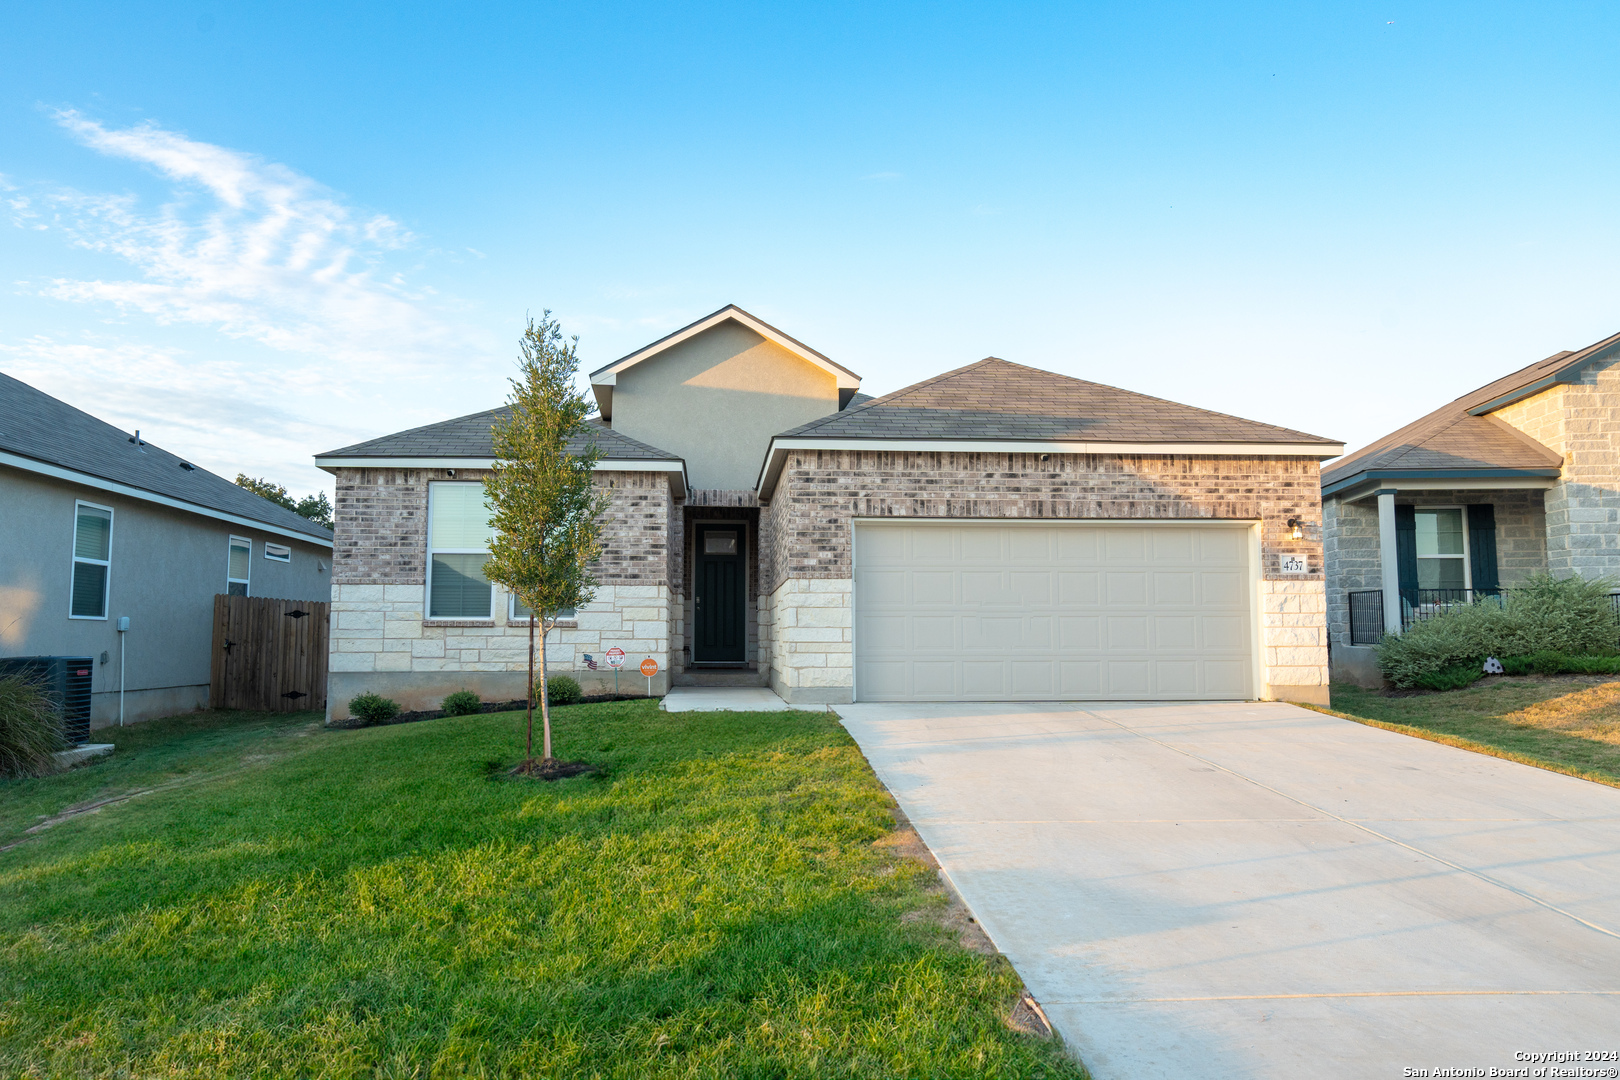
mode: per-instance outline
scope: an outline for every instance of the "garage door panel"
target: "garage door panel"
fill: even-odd
[[[1059,629],[1059,648],[1066,652],[1091,652],[1102,648],[1101,616],[1064,616],[1058,617]]]
[[[1144,616],[1113,616],[1106,620],[1107,633],[1106,648],[1112,651],[1139,651],[1147,649],[1149,644],[1148,619]]]
[[[1097,531],[1063,528],[1053,529],[1056,539],[1056,560],[1061,564],[1096,564],[1099,560],[1099,536]]]
[[[885,616],[873,618],[874,631],[889,640],[904,640],[908,621],[911,629],[909,644],[913,650],[937,650],[954,651],[961,647],[959,629],[960,617],[953,615],[917,615],[908,620],[901,616]]]
[[[1246,574],[1235,572],[1220,572],[1206,571],[1199,575],[1201,590],[1201,597],[1204,604],[1241,604],[1244,599]]]
[[[1141,571],[1131,572],[1109,572],[1106,577],[1106,601],[1110,606],[1127,605],[1146,605],[1148,597],[1148,573]]]
[[[861,700],[983,700],[1251,698],[1253,596],[1244,530],[1192,526],[1100,526],[914,525],[864,523],[857,528],[855,599],[856,683]]]
[[[955,606],[957,602],[956,575],[950,571],[918,571],[910,572],[910,600],[915,605],[932,605]]]
[[[1141,563],[1146,561],[1146,545],[1147,539],[1145,531],[1139,528],[1117,527],[1103,530],[1103,546],[1105,560],[1110,563],[1128,562]]]
[[[1058,572],[1058,604],[1063,607],[1096,605],[1100,598],[1100,574],[1096,572]]]
[[[1188,563],[1192,561],[1194,553],[1194,536],[1191,530],[1175,528],[1161,528],[1148,531],[1154,561],[1162,563]]]
[[[1196,603],[1196,574],[1189,572],[1160,572],[1153,573],[1153,593],[1155,605],[1191,605]]]
[[[1153,633],[1154,643],[1157,649],[1183,651],[1192,650],[1197,647],[1198,636],[1197,632],[1198,620],[1195,616],[1158,616],[1153,619]]]

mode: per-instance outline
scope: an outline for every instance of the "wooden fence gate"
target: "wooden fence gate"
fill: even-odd
[[[326,704],[330,603],[219,594],[215,596],[210,705],[215,708],[275,711],[325,710]]]

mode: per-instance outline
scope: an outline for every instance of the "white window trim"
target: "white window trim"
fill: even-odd
[[[447,484],[464,484],[482,486],[482,481],[433,481],[428,484],[427,515],[425,533],[426,548],[425,571],[425,586],[423,598],[423,622],[438,622],[493,621],[495,617],[496,589],[493,582],[490,589],[490,608],[485,616],[436,616],[431,613],[433,558],[435,554],[478,554],[489,555],[488,548],[471,549],[465,548],[438,548],[433,545],[433,505],[435,489]]]
[[[290,563],[292,551],[291,546],[271,543],[267,541],[263,545],[265,559],[282,563]],[[278,550],[279,554],[272,554],[273,549]]]
[[[72,613],[73,595],[73,577],[70,572],[68,618],[72,620],[95,621],[108,621],[110,608],[111,559],[116,512],[113,507],[97,504],[84,500],[75,500],[73,520],[73,530],[70,540],[71,567],[81,562],[105,567],[107,572],[104,578],[103,614],[99,616],[76,615]],[[76,552],[77,524],[80,507],[88,507],[107,512],[109,516],[108,525],[108,560],[98,560],[78,557]]]
[[[251,595],[252,538],[230,535],[227,547],[227,594],[230,590],[230,585],[239,583],[245,586],[244,595]],[[232,549],[238,541],[247,544],[248,556],[247,563],[249,577],[239,579],[231,577],[230,557]]]
[[[1463,565],[1464,591],[1472,591],[1471,570],[1471,554],[1467,508],[1459,505],[1414,505],[1414,514],[1428,512],[1454,510],[1460,511],[1463,549],[1460,555],[1424,555],[1416,553],[1416,538],[1414,533],[1413,547],[1416,560],[1448,560],[1461,559]]]
[[[518,598],[515,592],[508,592],[507,619],[509,625],[527,626],[534,621],[533,616],[527,617],[522,617],[515,614],[516,603]],[[554,626],[565,628],[576,628],[578,624],[578,610],[576,607],[574,616],[560,617],[555,621]]]

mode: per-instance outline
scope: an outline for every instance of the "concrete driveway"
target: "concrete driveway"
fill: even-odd
[[[1620,790],[1359,725],[1283,704],[851,705],[836,710],[996,945],[1008,955],[1061,1034],[1098,1077],[1382,1077],[1489,1074],[1406,1072],[1410,1069],[1519,1067],[1521,1052],[1620,1051]]]

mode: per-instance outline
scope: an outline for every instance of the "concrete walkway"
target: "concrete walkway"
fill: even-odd
[[[1405,1069],[1518,1067],[1521,1052],[1620,1049],[1620,790],[1278,704],[1173,705],[851,705],[836,710],[993,940],[1008,955],[1057,1028],[1098,1078],[1400,1077]]]
[[[765,687],[672,687],[664,698],[662,708],[672,712],[697,711],[776,711],[787,710],[792,708],[770,689]]]

